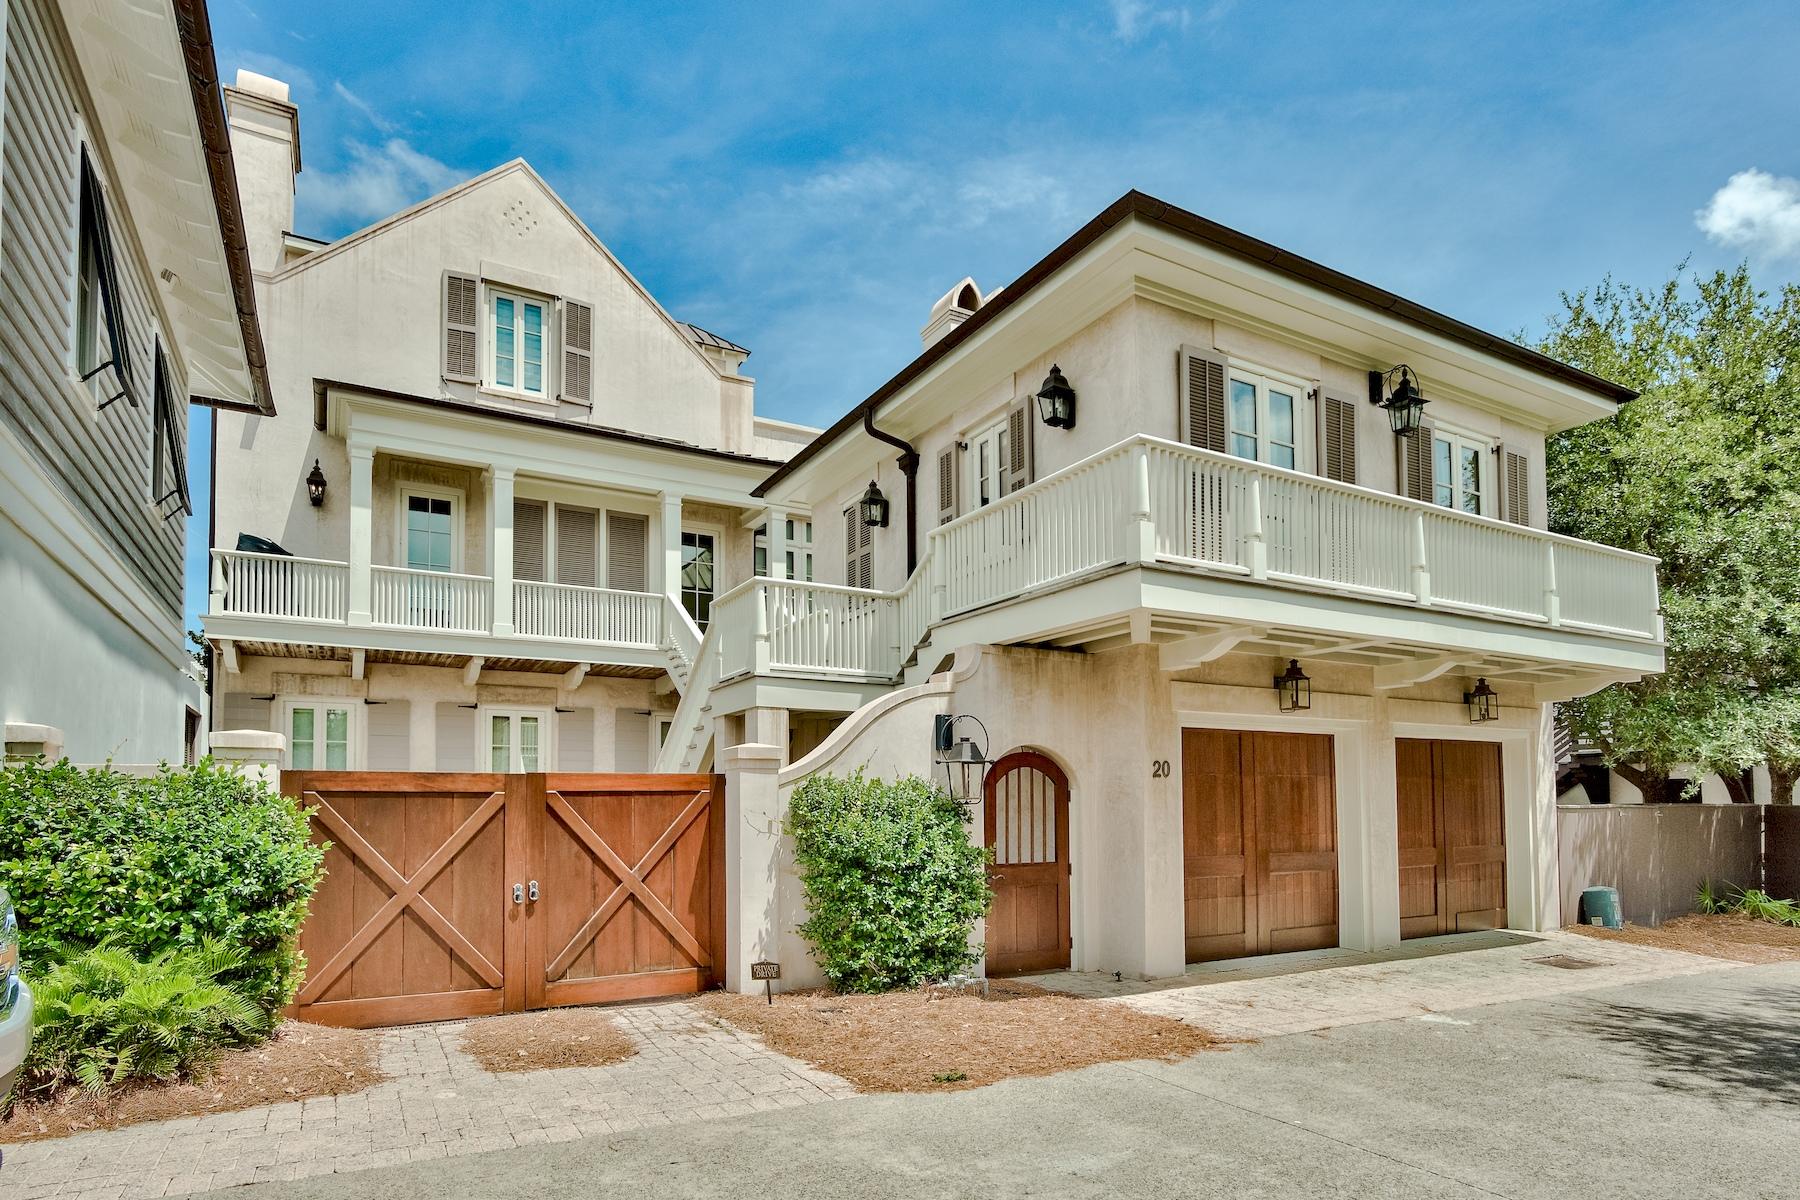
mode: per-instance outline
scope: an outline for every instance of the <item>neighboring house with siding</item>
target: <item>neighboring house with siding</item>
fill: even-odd
[[[192,509],[185,468],[189,401],[266,412],[270,402],[205,7],[199,0],[6,0],[0,7],[0,568],[0,704],[9,744],[60,748],[80,761],[181,762],[201,704],[183,637],[183,531]]]
[[[748,578],[766,550],[754,487],[817,432],[755,415],[744,346],[672,318],[528,165],[516,159],[330,244],[293,232],[294,179],[301,168],[298,113],[284,83],[242,71],[226,97],[278,415],[221,413],[215,427],[212,579],[204,630],[213,649],[213,727],[275,730],[288,737],[288,767],[408,770],[645,770],[655,754],[718,594]],[[805,571],[807,525],[802,515],[778,537]]]

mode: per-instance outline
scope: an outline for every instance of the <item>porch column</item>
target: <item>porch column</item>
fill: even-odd
[[[760,960],[780,960],[780,799],[778,773],[786,748],[768,744],[746,743],[723,749],[717,757],[725,779],[726,926],[723,969],[725,988],[735,992],[751,992],[759,987],[750,977],[750,964]],[[815,975],[808,962],[782,962],[786,979],[775,983],[775,991]]]
[[[659,519],[661,554],[656,558],[660,566],[654,573],[656,586],[680,608],[681,602],[681,571],[682,559],[681,536],[682,498],[678,493],[665,492],[660,494],[660,515]]]
[[[785,508],[772,506],[766,509],[767,578],[784,579],[788,578],[785,564],[787,549],[786,525],[788,513]]]
[[[515,631],[513,605],[513,520],[515,467],[495,465],[491,469],[488,502],[488,571],[492,579],[492,632],[495,637],[511,637]]]
[[[1397,946],[1401,943],[1399,881],[1397,752],[1389,699],[1380,689],[1371,698],[1370,720],[1358,735],[1338,738],[1339,743],[1360,741],[1352,752],[1361,754],[1360,771],[1341,773],[1349,776],[1341,802],[1346,810],[1339,826],[1346,834],[1340,846],[1340,945],[1363,950]],[[1361,839],[1351,836],[1360,830]]]
[[[348,449],[351,472],[349,539],[347,624],[367,626],[372,623],[372,544],[373,522],[372,478],[373,446],[351,444]]]

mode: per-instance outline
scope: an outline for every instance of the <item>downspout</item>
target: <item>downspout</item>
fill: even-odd
[[[898,464],[905,479],[907,577],[909,580],[917,567],[917,474],[920,458],[911,444],[874,426],[874,407],[864,409],[864,428],[869,435],[900,450]]]

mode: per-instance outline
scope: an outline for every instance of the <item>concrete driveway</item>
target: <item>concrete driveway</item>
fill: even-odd
[[[1800,1025],[1800,963],[1696,973],[1618,987],[1276,1036],[1172,1066],[1114,1065],[950,1095],[873,1097],[244,1189],[242,1200],[510,1197],[544,1200],[612,1194],[878,1197],[1097,1196],[1627,1197],[1711,1195],[1772,1198],[1800,1196]]]

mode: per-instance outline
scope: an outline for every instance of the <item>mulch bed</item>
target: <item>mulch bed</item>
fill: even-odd
[[[843,995],[816,990],[777,995],[771,1007],[762,996],[712,992],[696,999],[702,1010],[754,1035],[778,1051],[814,1065],[871,1092],[934,1092],[975,1088],[1010,1078],[1045,1075],[1105,1062],[1140,1060],[1176,1061],[1222,1044],[1215,1036],[1171,1018],[1144,1013],[1120,1004],[1077,998],[1018,981],[994,981],[985,999],[975,994],[910,991],[871,995]]]
[[[1567,931],[1602,940],[1618,941],[1739,962],[1760,963],[1800,960],[1800,929],[1732,913],[1712,915],[1697,914],[1673,918],[1656,927],[1628,924],[1620,931],[1584,925],[1569,926]]]
[[[637,1053],[635,1042],[601,1010],[590,1008],[566,1008],[475,1019],[461,1031],[461,1048],[491,1073],[519,1072],[561,1068],[606,1066],[626,1059]]]
[[[202,1079],[172,1084],[141,1083],[100,1099],[72,1089],[52,1100],[19,1102],[0,1127],[0,1144],[60,1137],[93,1129],[114,1129],[143,1122],[213,1114],[314,1097],[359,1092],[386,1079],[379,1067],[381,1031],[351,1030],[285,1021],[267,1043],[225,1053]]]

